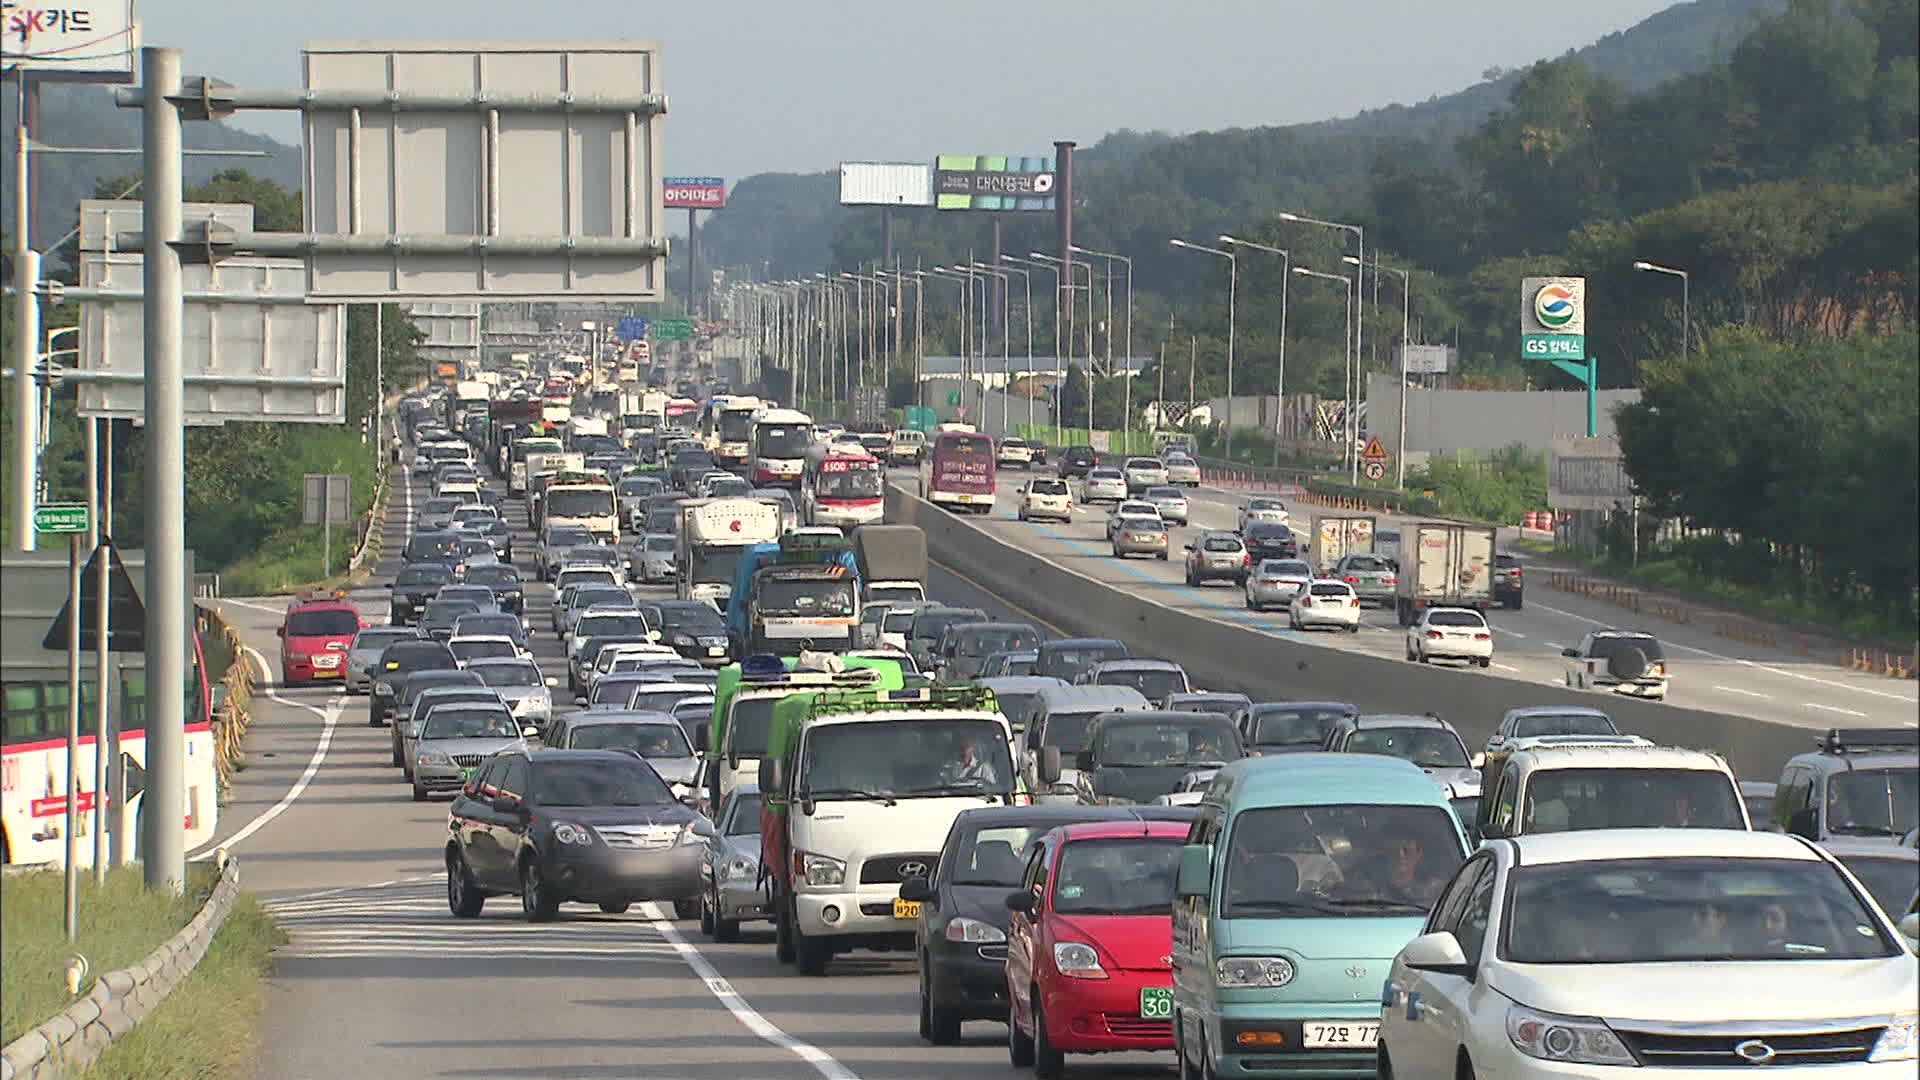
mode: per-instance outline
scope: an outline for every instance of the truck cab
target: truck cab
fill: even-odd
[[[688,499],[675,504],[679,519],[676,535],[676,597],[711,602],[724,613],[730,601],[736,566],[743,553],[755,545],[773,542],[780,536],[782,521],[779,507],[771,502],[750,498]]]
[[[840,653],[851,648],[859,611],[858,592],[860,577],[855,557],[844,537],[789,533],[776,544],[754,544],[744,550],[737,565],[727,613],[729,634],[737,656],[758,653],[796,655],[805,647]]]
[[[716,681],[712,718],[701,748],[711,764],[708,775],[710,801],[715,806],[739,785],[755,783],[760,761],[766,752],[775,708],[781,700],[795,693],[838,687],[897,689],[904,688],[903,669],[898,662],[843,656],[840,671],[795,670],[787,661],[761,654],[721,670]]]

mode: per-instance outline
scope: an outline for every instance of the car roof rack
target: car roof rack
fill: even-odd
[[[1815,739],[1816,746],[1824,752],[1837,754],[1875,750],[1920,749],[1920,729],[1870,728],[1833,728]]]

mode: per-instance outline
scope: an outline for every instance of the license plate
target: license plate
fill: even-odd
[[[712,646],[707,649],[710,656],[721,656],[725,655],[726,650],[724,646]]]
[[[460,777],[463,783],[471,780],[477,771],[477,767],[466,767],[461,769]]]
[[[343,673],[337,668],[330,668],[316,667],[313,674],[316,678],[337,677]]]
[[[1171,1019],[1173,1010],[1173,995],[1171,987],[1143,987],[1139,993],[1140,1005],[1139,1014],[1142,1019]]]
[[[1336,1021],[1305,1021],[1303,1025],[1302,1045],[1306,1048],[1334,1047],[1339,1048],[1372,1049],[1377,1043],[1379,1023],[1369,1021],[1344,1022]]]
[[[904,900],[897,898],[893,902],[893,917],[897,919],[917,919],[921,913],[921,902]]]

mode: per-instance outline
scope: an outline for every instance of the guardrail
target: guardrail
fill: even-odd
[[[84,1069],[111,1044],[132,1030],[194,970],[232,909],[239,892],[239,862],[219,852],[220,877],[196,917],[137,966],[100,975],[89,991],[62,1011],[0,1049],[0,1080],[45,1080],[72,1075]]]
[[[221,688],[220,702],[212,721],[218,790],[222,798],[230,793],[230,777],[244,763],[243,740],[251,719],[251,703],[256,680],[255,669],[238,634],[213,604],[198,605],[198,621],[201,632],[217,633],[229,650],[232,659],[219,684]]]

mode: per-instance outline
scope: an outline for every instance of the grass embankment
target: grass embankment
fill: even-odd
[[[264,539],[255,551],[220,570],[222,594],[234,596],[267,595],[302,586],[331,584],[346,571],[356,541],[356,524],[373,506],[378,477],[372,467],[362,460],[347,470],[352,476],[350,523],[333,525],[330,546],[320,526],[294,524],[281,527]]]

